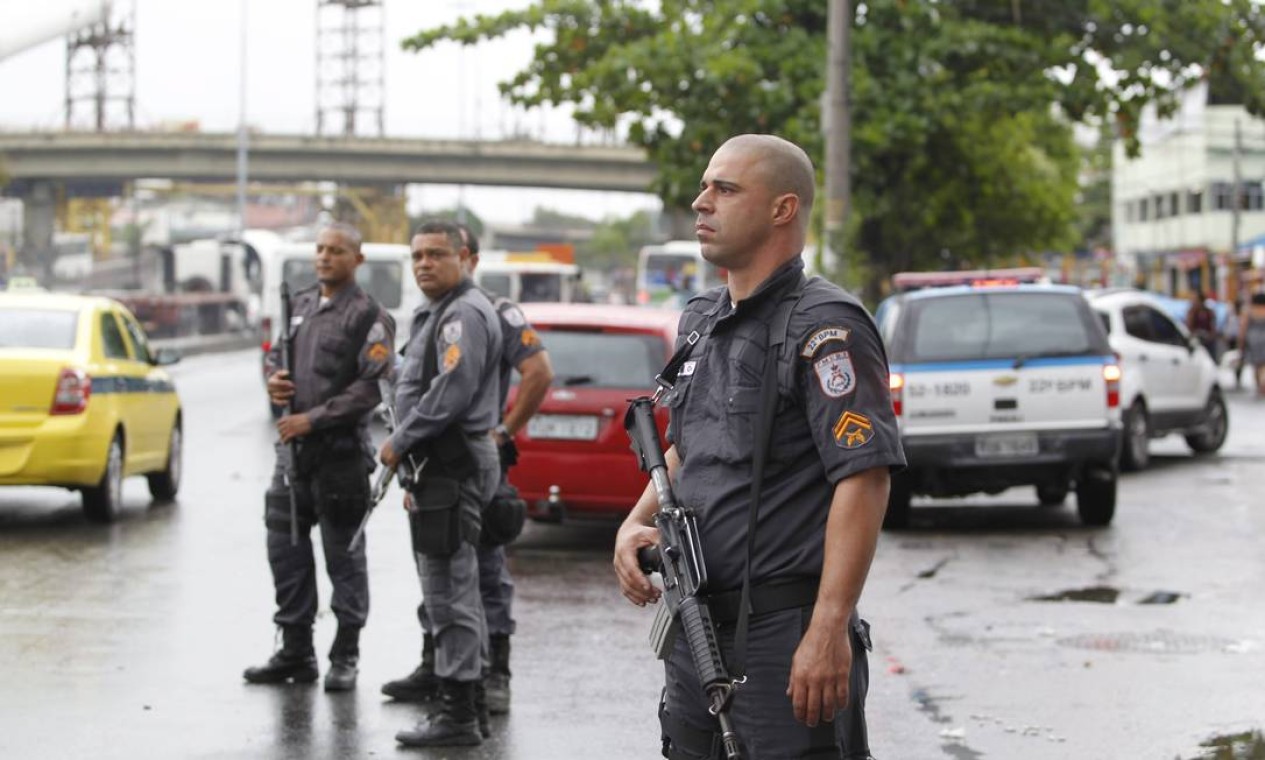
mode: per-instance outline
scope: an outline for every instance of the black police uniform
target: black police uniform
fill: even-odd
[[[731,714],[747,758],[868,757],[862,707],[868,679],[868,627],[856,617],[848,624],[854,650],[849,709],[811,729],[794,719],[791,701],[786,694],[791,658],[809,622],[822,567],[826,521],[837,482],[873,467],[903,467],[904,459],[890,398],[886,355],[872,320],[860,302],[820,278],[804,281],[802,260],[797,257],[773,273],[751,296],[735,306],[723,286],[691,299],[680,321],[678,345],[695,330],[702,336],[663,402],[671,411],[669,435],[682,461],[674,483],[677,501],[695,510],[725,660],[732,660],[737,604],[729,604],[742,587],[746,560],[753,453],[771,319],[781,299],[797,297],[778,362],[778,397],[761,494],[750,574],[754,600],[762,589],[784,588],[752,611],[746,655],[746,683],[737,686]],[[717,752],[716,721],[711,717],[683,635],[666,662],[666,687],[660,708],[666,757],[707,758]]]
[[[370,413],[380,403],[379,378],[390,376],[395,325],[389,313],[353,282],[325,300],[316,285],[294,294],[289,329],[293,345],[294,365],[290,372],[296,391],[292,401],[292,413],[307,415],[313,430],[298,441],[298,461],[291,464],[288,445],[278,443],[273,483],[265,499],[268,557],[274,580],[277,609],[274,619],[286,637],[282,655],[306,648],[310,656],[312,627],[318,608],[316,573],[310,530],[315,523],[320,525],[326,568],[333,587],[331,606],[340,628],[329,657],[354,667],[358,654],[358,634],[369,612],[369,593],[364,542],[352,553],[347,547],[368,507],[369,473],[374,465],[368,431]],[[299,536],[298,546],[291,543],[289,487],[296,489]],[[266,667],[247,671],[247,680],[268,682],[285,673]],[[269,374],[281,367],[280,340],[268,357]],[[298,673],[302,680],[315,679],[315,667]]]

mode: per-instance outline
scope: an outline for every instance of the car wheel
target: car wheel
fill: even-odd
[[[1042,506],[1051,507],[1061,506],[1065,501],[1069,491],[1069,486],[1065,483],[1059,484],[1044,484],[1036,486],[1036,491],[1039,502]]]
[[[910,518],[912,497],[912,490],[909,478],[902,474],[893,474],[891,478],[888,502],[883,521],[883,529],[894,531],[908,528]]]
[[[1150,427],[1145,405],[1140,401],[1135,401],[1126,412],[1124,416],[1124,437],[1121,455],[1121,468],[1127,471],[1138,471],[1146,468],[1149,463],[1149,451]]]
[[[170,440],[166,468],[160,472],[152,473],[147,476],[149,491],[154,500],[160,502],[170,502],[174,500],[179,488],[182,471],[182,429],[179,419],[172,429]]]
[[[1113,520],[1117,497],[1117,476],[1114,469],[1087,467],[1078,480],[1076,488],[1078,514],[1083,524],[1090,526],[1106,526]]]
[[[83,489],[82,504],[85,514],[89,519],[100,522],[110,522],[117,518],[121,506],[124,457],[123,443],[120,436],[116,433],[109,446],[105,471],[100,482],[95,486]]]
[[[1211,453],[1217,451],[1224,443],[1228,434],[1228,412],[1224,400],[1219,391],[1214,390],[1209,400],[1202,431],[1198,433],[1187,435],[1185,439],[1189,447],[1197,454]]]

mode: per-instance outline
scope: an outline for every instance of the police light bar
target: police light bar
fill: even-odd
[[[995,287],[1047,282],[1046,274],[1040,267],[1020,267],[1016,268],[981,270],[971,270],[936,272],[904,272],[893,275],[892,284],[895,292],[908,292],[925,288],[954,286]]]

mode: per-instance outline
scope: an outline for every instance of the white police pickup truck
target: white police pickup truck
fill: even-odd
[[[877,314],[891,364],[890,386],[909,468],[894,476],[884,527],[894,530],[908,526],[913,495],[949,497],[998,492],[1017,486],[1034,486],[1039,503],[1059,506],[1074,487],[1079,516],[1086,525],[1107,525],[1114,516],[1121,428],[1119,387],[1121,372],[1101,324],[1078,287],[1033,284],[933,287],[894,296],[883,303]]]

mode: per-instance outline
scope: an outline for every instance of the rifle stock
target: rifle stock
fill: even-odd
[[[659,508],[654,518],[660,537],[658,546],[644,548],[638,552],[638,560],[644,573],[658,572],[662,575],[664,604],[659,610],[652,632],[652,641],[659,659],[665,659],[671,650],[674,630],[684,633],[698,676],[709,702],[709,710],[718,720],[726,758],[736,760],[742,756],[729,712],[735,685],[726,668],[706,598],[707,576],[695,515],[690,509],[681,507],[676,501],[654,417],[654,400],[644,396],[631,401],[625,417],[625,426],[642,470],[649,474],[658,498]]]

